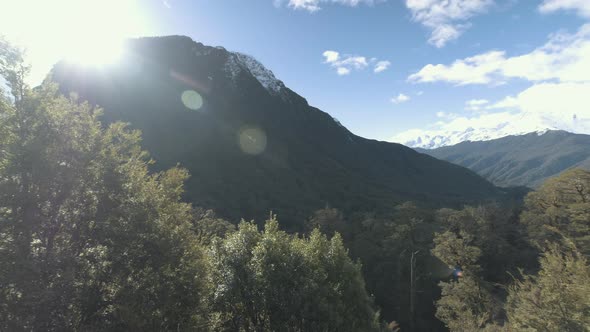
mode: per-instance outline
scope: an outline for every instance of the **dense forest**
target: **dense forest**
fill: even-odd
[[[102,110],[73,95],[63,97],[57,85],[49,80],[33,89],[24,84],[28,69],[20,50],[0,41],[0,73],[4,81],[0,105],[0,331],[434,331],[589,331],[590,319],[590,172],[574,169],[550,179],[518,203],[500,202],[441,209],[410,200],[384,211],[346,211],[327,206],[300,220],[302,231],[295,233],[282,230],[279,216],[269,211],[267,222],[225,220],[207,208],[183,199],[183,187],[190,174],[180,166],[153,172],[154,161],[141,146],[141,133],[120,122],[101,122]]]

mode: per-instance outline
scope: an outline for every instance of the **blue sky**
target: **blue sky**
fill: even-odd
[[[135,1],[133,6],[119,8],[123,23],[139,28],[128,30],[130,35],[158,35],[181,34],[203,43],[253,55],[289,87],[307,99],[310,104],[330,113],[354,133],[369,138],[400,141],[412,136],[461,130],[461,126],[479,125],[489,120],[489,114],[545,113],[518,96],[526,92],[533,94],[544,87],[556,92],[554,96],[567,98],[567,113],[576,112],[581,119],[590,121],[590,111],[576,108],[582,101],[566,96],[569,92],[578,98],[590,90],[590,26],[586,26],[590,18],[590,0],[245,0],[150,0]],[[375,73],[378,62],[388,63],[385,70]]]

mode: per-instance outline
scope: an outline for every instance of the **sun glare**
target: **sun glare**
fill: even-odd
[[[123,56],[123,40],[114,38],[109,40],[94,40],[86,45],[75,45],[63,55],[66,61],[75,63],[79,65],[99,67],[116,63]]]
[[[57,0],[49,1],[27,0],[3,2],[0,18],[0,34],[4,35],[11,41],[27,49],[34,70],[43,70],[43,73],[37,73],[33,80],[40,81],[54,63],[62,59],[75,62],[82,65],[101,66],[114,63],[121,57],[125,38],[151,34],[151,32],[139,0]]]

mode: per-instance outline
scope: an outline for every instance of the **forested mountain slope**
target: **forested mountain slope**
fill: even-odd
[[[543,134],[534,133],[518,136],[510,136],[494,140],[474,142],[463,142],[456,145],[431,150],[419,149],[420,152],[469,168],[499,186],[522,186],[537,187],[547,178],[557,175],[566,170],[572,168],[590,169],[590,135],[576,134],[563,131],[548,131]]]
[[[305,99],[288,88],[261,64],[250,56],[227,51],[220,47],[209,47],[182,36],[130,39],[124,60],[111,66],[100,68],[85,67],[65,62],[58,63],[52,71],[53,79],[59,83],[63,93],[76,92],[81,98],[104,107],[104,120],[108,122],[122,120],[142,131],[144,146],[158,162],[156,169],[164,169],[179,164],[189,170],[191,177],[187,185],[187,199],[199,205],[215,209],[224,217],[260,219],[272,210],[288,222],[300,221],[315,210],[329,204],[345,211],[377,211],[389,208],[398,202],[409,200],[423,201],[435,206],[481,201],[508,195],[470,170],[416,152],[402,145],[371,140],[354,135],[326,113],[309,105]]]

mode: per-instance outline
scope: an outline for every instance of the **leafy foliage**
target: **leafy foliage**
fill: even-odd
[[[573,241],[575,246],[585,254],[590,255],[590,172],[579,169],[574,169],[564,173],[558,177],[549,180],[536,191],[529,194],[525,200],[525,210],[522,215],[521,220],[527,227],[530,240],[539,247],[546,248],[548,242],[563,242],[564,239]]]
[[[476,272],[479,268],[477,262],[481,254],[480,249],[470,244],[473,240],[473,237],[469,234],[463,231],[458,234],[448,231],[436,235],[434,242],[435,246],[432,251],[433,255],[437,257],[449,266],[460,266],[468,271]]]
[[[467,276],[457,281],[441,283],[442,293],[442,298],[436,302],[437,308],[436,317],[445,323],[448,328],[452,331],[476,331],[487,326],[485,325],[491,321],[494,304],[489,291],[482,287],[481,282],[472,276]]]
[[[210,246],[215,238],[223,238],[232,232],[236,230],[236,226],[228,221],[218,217],[213,210],[205,210],[201,208],[195,208],[193,211],[193,217],[194,231],[198,238],[200,243],[207,247]]]
[[[492,312],[492,301],[490,293],[484,286],[478,275],[480,267],[477,263],[481,255],[481,250],[472,245],[473,236],[462,230],[457,234],[451,231],[436,234],[434,241],[435,246],[432,250],[432,254],[451,267],[458,266],[463,270],[463,275],[459,280],[440,283],[442,291],[441,297],[436,304],[437,308],[436,315],[451,331],[474,331],[483,327],[489,322]]]
[[[101,111],[84,102],[61,96],[49,81],[33,91],[24,84],[24,76],[14,71],[20,60],[18,51],[1,53],[3,75],[10,83],[12,98],[4,97],[0,106],[0,166],[0,330],[87,331],[101,330],[166,331],[220,330],[366,331],[379,329],[378,316],[364,287],[360,264],[351,261],[339,235],[329,240],[315,229],[308,239],[281,232],[275,217],[268,221],[264,232],[259,233],[254,223],[242,223],[237,231],[234,226],[208,210],[196,209],[181,200],[188,172],[177,167],[161,172],[149,172],[152,162],[140,146],[140,133],[119,122],[104,126],[98,121]]]
[[[590,267],[585,257],[576,251],[560,249],[557,245],[552,245],[540,260],[541,269],[537,275],[525,275],[522,280],[518,280],[511,286],[507,302],[507,312],[510,326],[519,331],[586,331],[590,325]]]
[[[213,310],[218,319],[217,328],[236,331],[361,331],[377,330],[378,326],[377,317],[365,289],[359,265],[350,260],[338,234],[329,240],[316,229],[308,238],[299,238],[279,230],[277,220],[272,216],[267,222],[263,232],[259,232],[255,224],[243,222],[239,225],[238,231],[229,235],[225,240],[217,239],[211,249],[211,262],[213,266],[212,283],[216,285],[213,300]]]
[[[435,235],[432,254],[452,268],[457,266],[463,270],[463,274],[450,281],[440,283],[442,294],[436,304],[437,308],[436,315],[452,331],[501,330],[503,311],[502,303],[505,293],[502,287],[498,288],[496,283],[509,281],[507,272],[514,272],[518,266],[532,268],[530,262],[536,253],[532,248],[522,244],[522,236],[524,232],[513,211],[493,204],[479,207],[466,207],[461,210],[443,209],[437,212],[437,219],[444,230]]]
[[[407,202],[393,208],[394,213],[384,215],[375,213],[360,213],[341,219],[348,236],[344,237],[346,246],[350,249],[351,256],[363,262],[363,272],[369,292],[374,295],[376,304],[380,307],[383,319],[406,330],[415,330],[419,331],[445,328],[434,316],[433,299],[441,293],[437,286],[441,268],[446,271],[446,266],[428,254],[432,241],[432,236],[435,228],[432,211],[419,204]]]
[[[191,230],[191,205],[179,201],[188,172],[175,168],[161,173],[149,174],[147,154],[139,148],[140,134],[119,123],[103,128],[97,118],[101,111],[59,95],[55,86],[47,84],[33,91],[25,87],[23,75],[4,65],[2,71],[12,73],[3,77],[11,82],[12,102],[2,103],[0,111],[0,150],[2,154],[0,173],[0,280],[1,287],[0,330],[10,330],[158,329],[163,330],[196,327],[203,318],[204,276],[203,252]]]
[[[481,276],[487,280],[495,282],[508,282],[510,278],[508,273],[514,273],[518,271],[518,267],[528,269],[535,268],[535,262],[538,252],[523,240],[527,235],[526,229],[519,221],[519,210],[501,206],[497,204],[488,204],[475,207],[467,206],[460,210],[444,209],[437,211],[436,216],[437,222],[449,234],[437,236],[439,242],[445,245],[439,247],[435,238],[436,251],[448,251],[434,254],[449,266],[461,265],[464,269],[469,270],[471,265],[477,264],[475,271],[481,272]],[[449,239],[443,240],[443,236]]]

